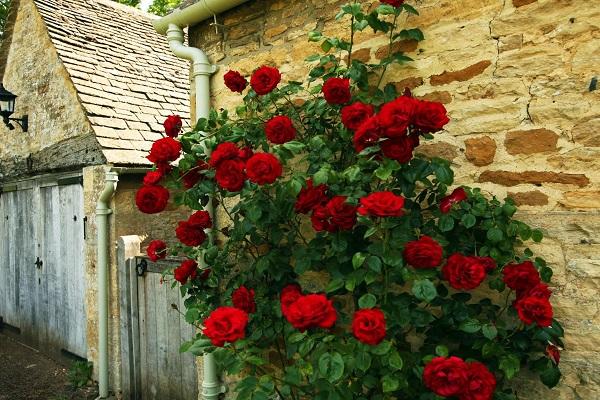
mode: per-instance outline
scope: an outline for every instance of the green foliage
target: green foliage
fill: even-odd
[[[277,395],[284,399],[436,399],[422,383],[423,366],[434,357],[453,355],[483,362],[498,377],[497,399],[515,398],[503,385],[526,366],[535,370],[546,385],[555,386],[561,373],[554,365],[537,361],[549,341],[560,346],[563,332],[557,321],[547,328],[522,324],[511,306],[515,294],[503,284],[501,268],[508,263],[532,260],[544,281],[549,282],[553,271],[526,247],[526,241],[542,241],[542,232],[514,218],[516,207],[510,199],[502,201],[475,188],[464,188],[468,197],[443,214],[439,206],[455,179],[449,161],[416,156],[406,164],[378,156],[379,146],[370,147],[357,154],[352,144],[353,133],[340,123],[340,106],[328,104],[320,95],[323,79],[342,76],[351,78],[353,98],[377,107],[399,96],[392,84],[381,87],[386,71],[411,60],[400,52],[393,52],[395,42],[406,39],[423,40],[423,32],[411,26],[398,29],[401,14],[419,14],[408,4],[396,8],[383,4],[367,13],[357,1],[343,6],[336,18],[348,20],[352,28],[349,40],[325,36],[321,31],[309,32],[309,40],[320,44],[325,54],[306,58],[312,65],[307,82],[283,82],[269,94],[259,96],[250,89],[234,114],[213,110],[208,118],[199,120],[195,129],[180,138],[185,155],[172,174],[168,186],[176,192],[176,201],[193,209],[203,209],[210,195],[232,222],[227,226],[221,222],[217,242],[206,241],[200,248],[178,247],[174,251],[195,259],[203,258],[212,270],[209,281],[192,280],[181,287],[189,323],[200,324],[216,307],[231,304],[232,291],[242,285],[254,289],[258,308],[251,316],[245,339],[217,348],[201,334],[180,348],[197,355],[212,353],[223,372],[246,376],[236,385],[237,399],[267,399]],[[326,184],[330,194],[346,196],[348,203],[355,204],[371,192],[388,190],[405,197],[404,216],[384,218],[359,217],[353,230],[332,233],[312,231],[309,218],[294,212],[295,199],[309,177],[315,185]],[[190,189],[183,190],[179,177],[200,160],[206,161],[217,145],[226,141],[277,155],[286,173],[273,184],[260,186],[247,181],[239,193],[231,193],[214,184],[215,170],[206,170],[205,179]],[[484,284],[497,293],[477,296],[451,288],[438,268],[418,269],[406,265],[402,255],[405,245],[425,234],[442,244],[446,258],[454,253],[492,257],[499,267],[489,272]],[[333,330],[311,329],[300,333],[282,317],[279,299],[281,289],[307,272],[322,277],[310,283],[312,292],[324,292],[337,304],[338,320]],[[384,341],[373,346],[358,341],[351,333],[352,312],[347,309],[380,308],[386,316],[387,334]],[[369,28],[386,36],[390,53],[379,64],[366,64],[351,58],[355,33]],[[272,145],[265,139],[264,122],[274,115],[288,115],[298,131],[295,139],[282,145]]]
[[[150,13],[161,16],[167,15],[169,13],[174,9],[179,6],[182,0],[154,0],[148,10]]]
[[[8,17],[9,7],[10,9],[11,0],[0,0],[0,38],[3,38],[4,34],[4,28]]]
[[[93,369],[93,365],[91,362],[83,361],[77,361],[72,364],[67,373],[68,378],[69,382],[73,387],[78,388],[83,387],[87,385],[91,378]]]

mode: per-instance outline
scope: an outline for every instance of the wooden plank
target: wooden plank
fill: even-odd
[[[0,193],[0,261],[0,276],[5,277],[0,282],[0,315],[3,319],[3,321],[8,322],[7,317],[10,298],[10,280],[12,280],[12,275],[9,274],[9,253],[8,242],[9,228],[8,221],[9,217],[8,202],[9,193]]]
[[[61,248],[59,245],[61,238],[60,201],[58,187],[55,186],[47,188],[47,198],[43,207],[47,210],[47,217],[44,241],[47,241],[46,246],[46,259],[45,278],[48,283],[48,341],[56,346],[60,341],[60,333],[63,317],[62,290],[62,277],[59,265],[62,261]]]
[[[148,274],[139,280],[144,282],[146,309],[146,321],[145,325],[146,333],[146,346],[144,350],[147,354],[146,371],[145,377],[148,379],[143,384],[147,389],[146,397],[143,399],[154,399],[159,400],[159,376],[162,372],[159,368],[159,359],[160,349],[158,348],[157,329],[157,305],[158,301],[157,296],[157,285],[151,274]]]
[[[168,348],[168,326],[169,322],[167,317],[169,313],[169,306],[167,300],[167,292],[168,288],[160,283],[160,275],[153,273],[146,274],[146,279],[151,279],[155,284],[156,320],[157,333],[156,342],[156,347],[158,351],[157,357],[158,363],[158,383],[160,398],[170,398],[169,387],[168,364],[169,355]]]
[[[9,257],[9,297],[10,311],[7,315],[7,322],[17,328],[21,328],[20,307],[20,300],[19,291],[21,276],[17,263],[17,251],[18,233],[21,229],[19,222],[18,197],[18,192],[11,192],[8,197],[9,223],[8,241]]]
[[[18,281],[16,288],[18,292],[20,319],[20,327],[23,338],[33,345],[37,345],[36,306],[37,299],[35,295],[37,288],[37,269],[35,264],[36,258],[34,242],[35,235],[32,210],[34,206],[33,201],[33,189],[28,189],[15,192],[17,197],[16,212],[18,214],[16,228],[18,231],[13,246],[15,257],[15,264],[17,271]]]
[[[147,324],[147,310],[145,280],[136,276],[135,285],[137,286],[139,318],[140,360],[140,371],[141,391],[138,393],[143,400],[151,398],[148,395],[149,391],[148,376],[148,366],[150,361],[148,355],[147,349],[148,345]],[[130,267],[135,269],[135,264]]]
[[[166,294],[167,300],[166,304],[167,308],[166,313],[168,327],[167,334],[167,357],[168,379],[168,391],[170,399],[183,400],[182,391],[182,373],[181,358],[179,350],[181,344],[180,319],[180,313],[171,305],[175,305],[179,309],[179,299],[180,297],[178,287],[172,289],[169,284],[163,284]]]
[[[131,314],[132,310],[131,299],[131,284],[129,270],[130,260],[125,260],[124,250],[121,246],[120,240],[117,253],[118,266],[117,270],[119,282],[119,300],[120,322],[120,338],[121,360],[121,389],[123,397],[130,400],[135,394],[134,373],[132,357],[134,352],[132,344],[132,331]]]
[[[180,354],[182,385],[182,399],[198,399],[198,380],[196,366],[196,357],[192,354],[188,352]],[[191,340],[195,335],[195,327],[187,322],[183,316],[179,319],[180,331],[180,339],[181,343]],[[184,314],[186,310],[183,297],[179,296],[179,308]]]
[[[131,326],[132,348],[133,355],[131,359],[133,364],[132,368],[134,373],[133,388],[134,395],[131,399],[136,400],[142,400],[142,379],[141,338],[139,305],[138,284],[138,278],[135,267],[136,265],[136,258],[131,258],[129,262],[128,270],[131,290],[130,297],[131,295]]]

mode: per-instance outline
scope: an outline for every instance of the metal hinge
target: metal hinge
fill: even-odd
[[[137,275],[141,277],[144,276],[146,271],[147,271],[148,267],[147,261],[145,259],[141,259],[137,264],[136,267],[136,271]]]

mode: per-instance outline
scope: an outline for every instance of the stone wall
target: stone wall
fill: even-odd
[[[13,117],[20,117],[26,113],[29,117],[29,129],[26,133],[14,122],[15,129],[11,131],[0,121],[0,181],[5,181],[19,175],[40,173],[50,170],[72,169],[88,164],[100,164],[104,162],[104,157],[101,152],[85,113],[78,101],[75,89],[49,38],[45,25],[31,0],[14,0],[15,4],[11,10],[12,16],[6,29],[12,31],[12,35],[2,43],[0,61],[4,70],[3,82],[6,88],[17,96],[15,112]]]
[[[386,78],[400,89],[411,88],[416,96],[445,103],[453,122],[432,142],[421,146],[420,151],[452,160],[458,183],[478,186],[500,197],[512,196],[520,206],[520,218],[544,229],[547,239],[532,248],[551,262],[555,272],[554,302],[557,316],[566,328],[566,348],[561,361],[565,376],[559,388],[549,391],[537,384],[525,383],[519,398],[591,399],[600,397],[600,304],[597,294],[600,282],[600,90],[595,90],[594,79],[600,76],[600,8],[585,0],[423,0],[415,4],[421,12],[419,17],[402,18],[401,24],[406,27],[420,27],[427,37],[422,43],[403,42],[400,47],[416,60],[405,66],[392,68]],[[191,43],[205,50],[220,69],[213,79],[213,105],[232,109],[241,99],[224,87],[222,77],[230,68],[248,75],[260,64],[278,66],[285,80],[301,80],[309,69],[303,58],[319,51],[317,44],[307,42],[306,32],[322,28],[327,35],[347,36],[347,21],[333,19],[343,1],[327,0],[287,1],[281,0],[252,0],[218,17],[224,27],[217,34],[208,21],[190,30]],[[385,56],[386,48],[384,40],[366,31],[355,39],[355,56],[365,61],[375,61]],[[375,1],[363,1],[365,7],[376,5]]]

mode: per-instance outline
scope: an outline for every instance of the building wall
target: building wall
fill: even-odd
[[[520,398],[590,399],[600,397],[600,305],[597,294],[600,284],[600,91],[594,89],[593,79],[600,76],[600,9],[585,0],[424,0],[415,4],[421,13],[419,17],[401,18],[404,27],[420,27],[427,38],[422,43],[405,42],[400,45],[415,61],[405,66],[393,66],[386,78],[400,89],[411,88],[416,96],[445,103],[452,120],[444,133],[438,134],[433,142],[420,146],[420,151],[452,160],[458,183],[477,186],[500,197],[512,196],[520,206],[519,218],[543,229],[547,236],[541,245],[530,246],[551,263],[555,271],[553,300],[557,316],[566,328],[566,349],[561,360],[564,376],[560,387],[550,391],[535,383],[521,382]],[[328,35],[347,36],[347,20],[336,21],[334,17],[343,1],[331,0],[290,1],[278,0],[252,0],[218,17],[218,22],[226,26],[217,33],[209,20],[190,30],[191,44],[204,49],[221,68],[213,78],[213,106],[233,109],[241,98],[224,87],[222,77],[231,68],[247,76],[260,64],[278,66],[285,80],[303,80],[309,67],[303,60],[306,56],[320,51],[318,45],[307,41],[306,32],[320,28]],[[355,39],[355,56],[365,61],[375,61],[385,56],[386,45],[383,39],[365,31]],[[377,5],[375,1],[362,1],[367,5]]]
[[[25,134],[15,122],[15,130],[10,131],[4,124],[0,124],[0,181],[10,180],[18,175],[33,174],[50,170],[71,169],[88,164],[101,164],[104,159],[84,111],[78,101],[74,87],[50,40],[44,23],[36,10],[32,0],[15,0],[7,28],[8,38],[3,41],[0,53],[0,62],[4,71],[3,81],[6,88],[17,96],[15,113],[12,117],[20,117],[26,113],[29,117],[29,131]]]

